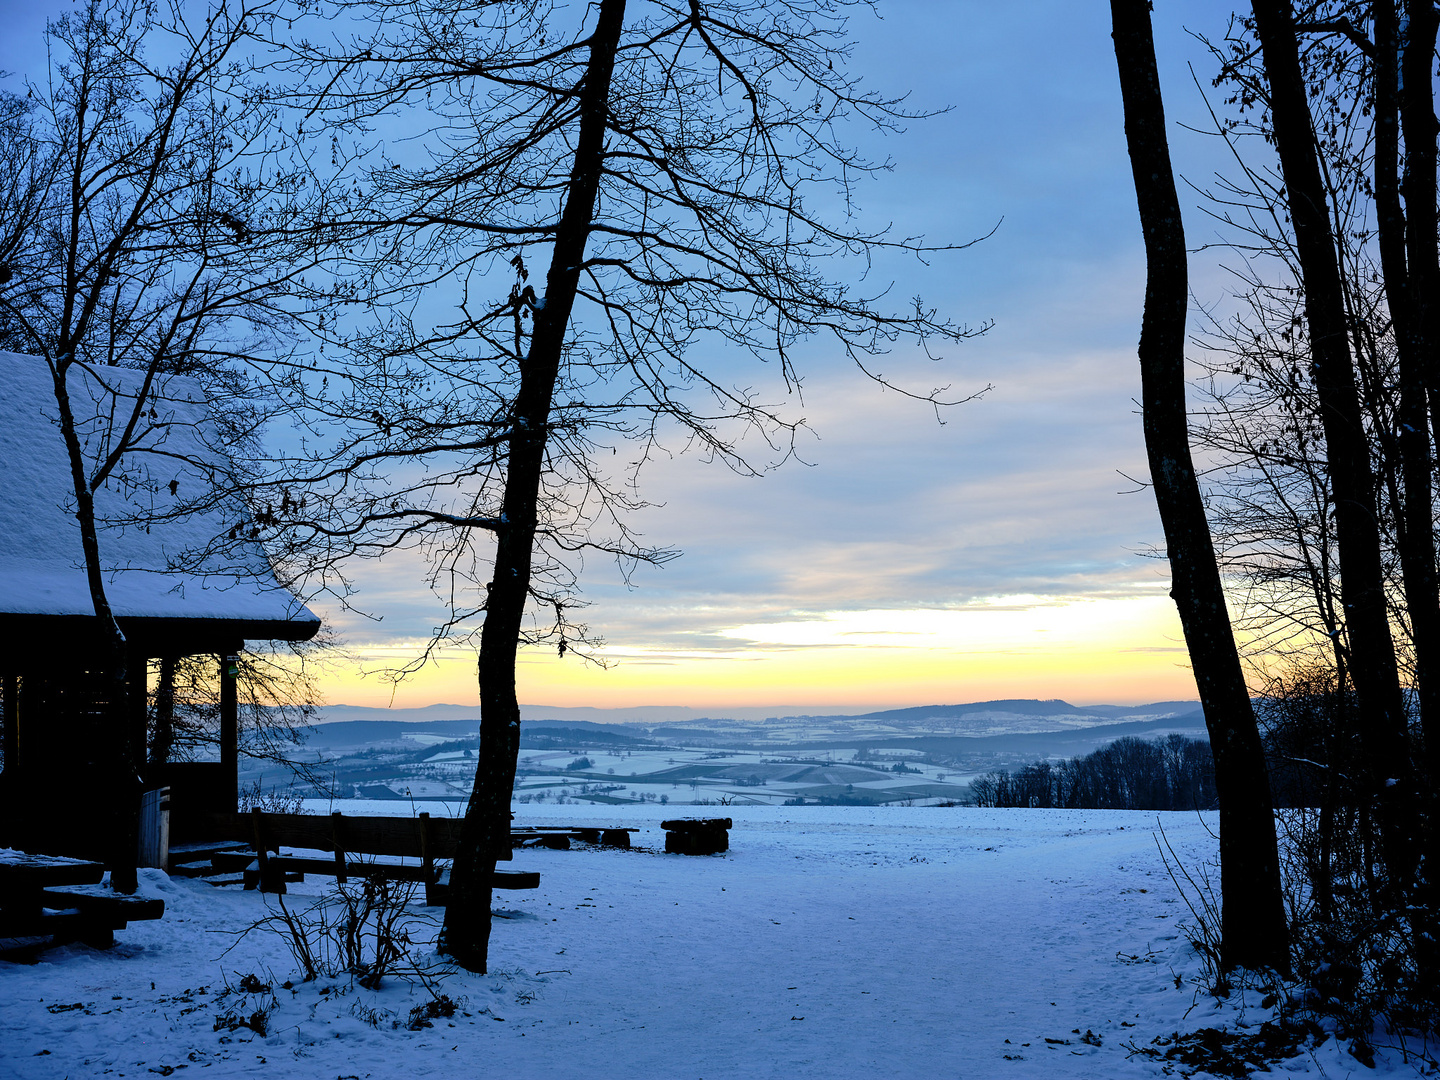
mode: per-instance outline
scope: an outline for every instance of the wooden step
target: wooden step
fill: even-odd
[[[173,876],[189,877],[202,876],[210,872],[209,865],[214,855],[218,852],[238,850],[244,847],[243,843],[232,840],[199,842],[173,845],[168,849],[168,872]],[[205,868],[199,874],[195,871],[200,867]]]
[[[118,919],[122,928],[126,921],[143,921],[163,918],[165,907],[163,899],[117,893],[103,886],[74,886],[63,888],[50,888],[42,891],[42,899],[47,907],[73,909],[89,914],[103,914]]]
[[[236,848],[225,851],[218,851],[213,854],[209,863],[211,874],[224,874],[241,872],[255,862],[257,857],[256,852],[252,849]]]
[[[49,937],[56,944],[78,940],[101,950],[114,945],[113,930],[126,928],[126,921],[106,914],[72,908],[59,909],[45,909],[38,912],[20,913],[7,912],[0,919],[0,939],[19,939],[35,937]]]
[[[207,877],[216,873],[210,859],[202,861],[171,864],[168,873],[171,877],[192,878]]]

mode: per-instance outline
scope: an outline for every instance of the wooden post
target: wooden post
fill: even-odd
[[[428,812],[419,812],[417,820],[419,834],[420,848],[427,906],[434,903],[434,887],[436,880],[430,838],[430,816]]]
[[[15,768],[18,764],[18,734],[19,712],[18,702],[19,690],[19,676],[13,669],[5,672],[3,688],[4,699],[3,708],[3,748],[5,768]]]
[[[287,891],[282,868],[272,865],[269,856],[267,831],[265,827],[263,811],[258,807],[253,807],[251,816],[258,866],[258,885],[261,892],[279,893],[283,894]]]
[[[232,654],[222,657],[220,668],[220,704],[221,708],[220,753],[225,786],[232,811],[238,811],[238,697],[237,690],[238,658]]]
[[[346,852],[343,832],[344,822],[343,813],[336,811],[331,814],[333,854],[336,866],[336,878],[339,883],[346,883],[348,879],[346,871]]]

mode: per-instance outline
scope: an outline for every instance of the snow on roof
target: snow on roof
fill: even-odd
[[[257,542],[226,540],[235,525],[252,517],[240,498],[219,492],[212,477],[230,475],[204,393],[196,380],[178,376],[156,377],[131,449],[96,497],[96,514],[107,598],[117,617],[282,622],[293,624],[274,637],[309,637],[319,619],[277,581],[263,549]],[[50,368],[39,358],[0,351],[0,549],[0,615],[93,615],[73,489]],[[77,364],[70,369],[67,384],[78,433],[90,469],[116,444],[143,385],[144,371],[115,368],[86,369]]]

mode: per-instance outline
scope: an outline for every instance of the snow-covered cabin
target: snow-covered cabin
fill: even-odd
[[[201,385],[191,378],[158,375],[146,389],[142,370],[71,367],[67,387],[87,468],[94,470],[124,443],[127,447],[96,498],[97,531],[105,594],[128,644],[132,707],[126,731],[119,731],[88,676],[87,657],[100,641],[85,565],[73,486],[50,367],[41,359],[0,351],[0,676],[3,680],[4,774],[0,774],[0,842],[23,808],[16,805],[45,785],[63,785],[79,770],[116,773],[114,755],[125,755],[131,775],[145,773],[144,675],[148,658],[215,654],[221,669],[222,761],[146,780],[171,783],[173,799],[204,799],[205,809],[234,808],[238,746],[233,668],[223,658],[237,654],[248,640],[308,641],[319,630],[319,619],[277,580],[262,546],[243,537],[252,515],[230,482],[231,464]]]

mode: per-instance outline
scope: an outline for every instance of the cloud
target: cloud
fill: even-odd
[[[793,685],[792,701],[860,694],[867,704],[919,694],[948,697],[1087,693],[1129,701],[1172,680],[1183,652],[1166,595],[1168,567],[1142,554],[1162,543],[1151,493],[1119,494],[1145,475],[1136,354],[1145,270],[1105,7],[1066,0],[1013,4],[895,0],[879,22],[857,12],[855,68],[880,93],[913,91],[907,104],[919,111],[948,110],[883,141],[857,129],[861,151],[896,167],[858,190],[863,222],[943,242],[964,242],[1000,224],[992,238],[968,250],[918,259],[880,256],[861,283],[861,268],[829,267],[903,306],[916,294],[959,322],[996,324],[986,337],[945,347],[939,364],[907,346],[874,363],[890,380],[923,391],[947,383],[962,395],[993,383],[991,393],[941,415],[868,380],[828,343],[816,339],[795,351],[805,392],[787,399],[778,374],[715,346],[697,352],[714,370],[809,422],[798,461],[760,479],[741,477],[689,455],[658,455],[643,473],[641,494],[655,504],[631,521],[647,542],[683,549],[683,558],[663,568],[640,567],[629,582],[602,558],[589,557],[582,580],[590,622],[622,665],[654,676],[653,692],[721,700],[734,671],[747,670],[756,694]],[[424,561],[413,551],[354,568],[357,608],[382,618],[377,622],[332,603],[318,605],[356,648],[378,661],[412,656],[447,614],[426,583]],[[1205,54],[1184,28],[1222,30],[1229,6],[1193,2],[1156,20],[1178,170],[1201,181],[1222,165],[1216,146],[1178,126],[1203,123],[1203,105],[1183,66],[1191,58],[1205,79]],[[534,701],[550,686],[594,696],[605,676],[537,656],[521,665]],[[473,662],[446,660],[446,687],[473,685]],[[1197,258],[1194,288],[1209,300],[1219,277]],[[0,68],[32,62],[12,45],[0,48]],[[1200,212],[1186,209],[1194,243],[1209,231]],[[1105,676],[1103,654],[1130,660]],[[0,0],[4,16],[22,11],[12,0]],[[754,444],[757,463],[770,460],[769,449]]]

